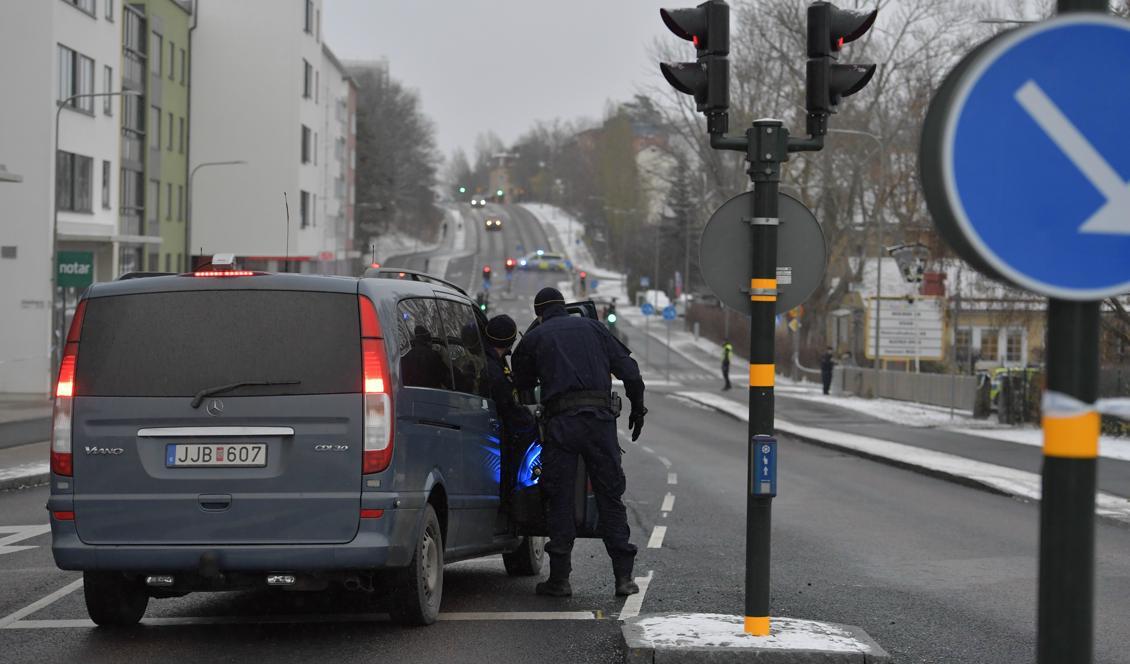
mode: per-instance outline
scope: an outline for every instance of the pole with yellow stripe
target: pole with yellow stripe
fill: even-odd
[[[753,209],[749,221],[751,232],[752,272],[748,290],[750,298],[749,406],[746,545],[745,610],[744,630],[747,634],[766,637],[770,632],[769,596],[770,586],[770,539],[772,495],[762,494],[756,481],[755,436],[772,436],[774,431],[775,324],[777,295],[777,279],[778,189],[781,163],[788,158],[788,133],[777,120],[757,120],[749,132],[749,174],[754,183]]]
[[[1057,411],[1048,408],[1043,415],[1044,453],[1040,523],[1037,660],[1041,664],[1068,662],[1086,664],[1093,660],[1094,531],[1096,478],[1100,417],[1094,410],[1080,408]],[[1073,403],[1094,404],[1098,395],[1099,303],[1050,299],[1048,309],[1047,346],[1047,391],[1068,395]]]

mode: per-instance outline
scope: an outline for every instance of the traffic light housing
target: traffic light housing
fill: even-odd
[[[862,11],[841,9],[826,1],[818,1],[809,5],[807,16],[807,52],[808,58],[806,74],[806,109],[810,116],[818,119],[819,130],[815,133],[810,125],[810,133],[823,134],[826,130],[825,121],[828,115],[835,113],[841,98],[855,94],[865,87],[873,76],[877,66],[870,64],[842,64],[835,62],[843,46],[862,37],[874,24],[878,10]]]
[[[507,258],[505,261],[505,269],[507,273],[512,273],[516,267],[516,263],[515,259],[511,258]]]
[[[697,110],[707,114],[709,132],[725,134],[728,105],[729,61],[729,5],[723,0],[708,0],[694,8],[660,9],[661,18],[670,30],[679,38],[690,41],[695,45],[697,52],[697,62],[661,63],[660,68],[663,75],[670,85],[680,92],[691,95],[695,98]]]
[[[482,276],[485,283],[490,283],[492,274],[491,266],[487,265],[482,268]]]

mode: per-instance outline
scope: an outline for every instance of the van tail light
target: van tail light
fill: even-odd
[[[393,416],[390,377],[378,319],[372,300],[364,296],[359,296],[359,306],[361,329],[361,343],[363,374],[364,431],[362,474],[378,473],[387,469],[391,461],[393,450]]]
[[[50,468],[53,473],[63,476],[71,476],[73,472],[72,439],[73,397],[75,390],[75,373],[81,329],[86,307],[86,299],[78,304],[67,335],[58,375],[55,392],[50,458]]]

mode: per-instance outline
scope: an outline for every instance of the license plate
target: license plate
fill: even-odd
[[[167,444],[166,449],[166,467],[266,467],[267,445],[264,443],[246,443],[208,444],[190,443],[186,444]]]

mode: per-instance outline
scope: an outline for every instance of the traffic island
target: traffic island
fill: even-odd
[[[684,613],[680,614],[646,614],[625,621],[622,631],[626,646],[628,664],[662,664],[670,662],[722,664],[732,662],[755,662],[759,664],[870,664],[892,662],[890,656],[859,627],[791,618],[772,618],[770,636],[755,637],[744,632],[742,617],[722,614]]]

